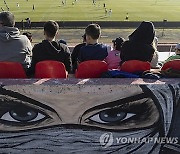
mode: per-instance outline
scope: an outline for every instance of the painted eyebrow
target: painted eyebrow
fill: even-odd
[[[22,101],[27,102],[30,104],[32,104],[48,110],[56,113],[57,115],[57,112],[53,109],[52,108],[37,101],[28,97],[17,92],[11,91],[12,90],[7,90],[2,87],[0,87],[0,94],[6,96],[7,95]]]
[[[132,96],[121,99],[120,99],[116,101],[111,102],[99,105],[100,106],[96,106],[92,108],[91,108],[84,112],[82,116],[86,114],[95,110],[101,109],[109,107],[113,107],[118,105],[123,104],[130,102],[139,100],[145,98],[152,98],[146,93],[143,93],[139,94]]]

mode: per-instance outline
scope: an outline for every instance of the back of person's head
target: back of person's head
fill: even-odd
[[[61,43],[67,45],[67,42],[65,40],[61,39],[60,41],[59,39],[59,43]]]
[[[56,33],[57,34],[59,27],[58,23],[52,20],[49,21],[44,24],[44,31],[48,37],[52,38],[55,37]]]
[[[14,27],[15,23],[15,19],[13,14],[10,12],[1,12],[0,15],[0,23],[2,26],[13,27]]]
[[[121,50],[122,44],[124,43],[125,39],[121,37],[119,37],[114,40],[112,40],[114,46],[116,50],[122,51]]]
[[[32,41],[32,34],[29,32],[24,32],[22,35],[28,36],[27,37],[30,41],[31,43]]]
[[[155,34],[154,26],[152,22],[144,21],[143,21],[137,29],[129,36],[129,40],[132,41],[139,43],[148,44],[152,44],[153,40],[154,40]]]
[[[179,55],[180,55],[180,43],[178,43],[175,48],[175,53]]]
[[[101,29],[99,25],[97,24],[91,24],[87,26],[85,30],[85,34],[88,36],[90,36],[93,40],[97,40],[100,36],[101,32]]]

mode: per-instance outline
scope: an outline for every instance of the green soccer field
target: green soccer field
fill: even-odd
[[[62,0],[15,0],[17,1],[11,0],[6,0],[6,2],[11,12],[15,13],[16,21],[20,21],[26,19],[24,18],[30,17],[32,21],[46,21],[51,19],[58,21],[124,21],[127,13],[129,17],[129,21],[139,21],[146,20],[157,21],[161,21],[166,18],[168,21],[180,21],[180,0],[95,0],[97,4],[93,5],[93,0],[63,0],[67,2],[64,6],[62,3]],[[4,0],[1,0],[0,3],[1,10],[7,10],[5,3],[4,5]],[[103,4],[106,3],[107,13],[105,11]],[[108,13],[110,9],[112,9],[112,13]],[[33,10],[33,3],[35,7],[35,10]],[[19,3],[19,8],[18,6]]]

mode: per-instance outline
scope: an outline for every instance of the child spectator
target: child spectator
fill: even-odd
[[[32,34],[29,32],[24,32],[22,35],[28,36],[27,37],[32,44]]]
[[[103,60],[107,57],[108,53],[107,50],[108,52],[107,46],[103,44],[99,44],[98,41],[99,38],[101,33],[101,29],[99,25],[97,24],[91,24],[87,26],[85,30],[86,38],[86,43],[88,44],[80,49],[80,53],[78,57],[78,61],[81,62],[91,60]]]
[[[83,43],[76,45],[74,48],[71,56],[72,60],[72,72],[75,73],[75,71],[77,68],[78,62],[77,64],[78,59],[78,56],[80,52],[81,47],[85,46],[86,44],[86,36],[85,33],[82,37],[83,39]]]
[[[153,55],[155,51],[155,49],[153,45],[153,41],[155,36],[155,32],[153,23],[151,22],[147,22],[143,21],[137,29],[129,36],[129,40],[124,42],[122,48],[121,55],[120,55],[122,62],[130,60],[134,60],[147,61],[151,62]]]
[[[120,54],[122,45],[125,40],[124,38],[120,37],[119,37],[114,40],[112,40],[113,44],[113,50],[108,53],[108,55],[105,60],[107,62],[109,70],[110,69],[117,69],[120,65],[121,60],[120,58]]]
[[[40,43],[35,45],[33,49],[33,53],[31,67],[29,70],[28,75],[33,75],[35,70],[35,66],[38,62],[46,60],[53,60],[62,62],[65,66],[67,71],[70,72],[71,70],[71,60],[69,48],[64,44],[62,43],[57,43],[59,42],[55,40],[55,38],[58,32],[59,26],[57,22],[51,20],[51,21],[46,22],[44,26],[44,30],[45,40],[44,40]]]
[[[165,59],[165,63],[172,60],[179,59],[180,59],[180,43],[178,43],[175,48],[175,55],[170,56],[166,61]]]

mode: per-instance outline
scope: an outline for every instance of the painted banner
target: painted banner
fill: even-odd
[[[148,80],[148,82],[131,79],[117,79],[71,80],[67,80],[2,80],[0,88],[0,153],[17,153],[38,154],[55,153],[59,154],[74,153],[94,154],[102,153],[123,154],[127,153],[146,154],[150,153],[154,154],[163,153],[180,153],[180,143],[179,139],[180,135],[180,84],[179,80],[156,81],[156,82]]]

